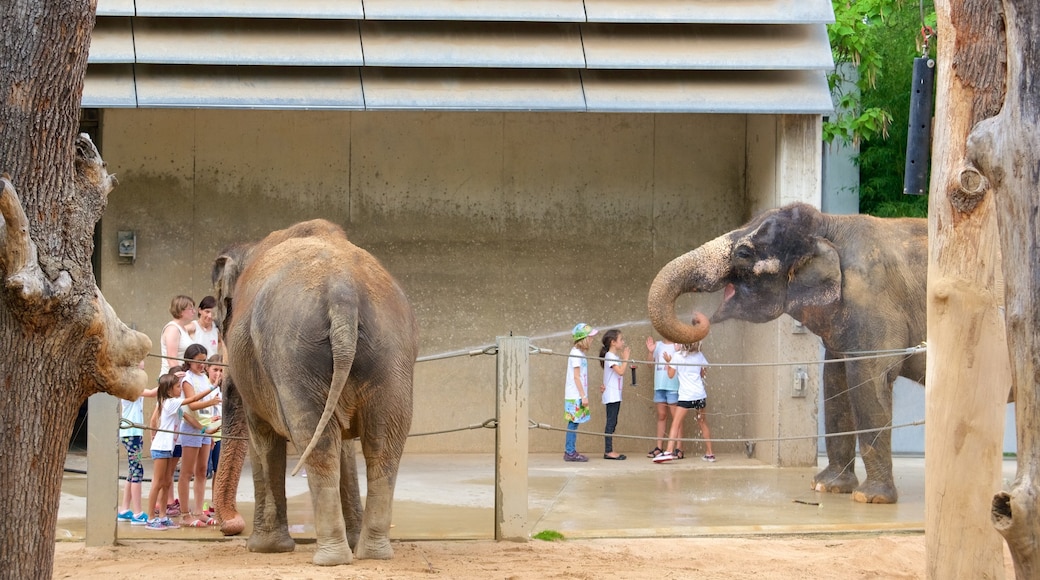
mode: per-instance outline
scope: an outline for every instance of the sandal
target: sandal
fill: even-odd
[[[684,458],[684,452],[680,449],[676,448],[674,452],[674,457],[676,460],[680,460]]]
[[[193,528],[202,528],[207,527],[207,523],[200,519],[195,519],[190,523],[186,524],[186,527]]]
[[[663,453],[663,450],[659,447],[655,447],[654,449],[650,451],[647,455],[648,458],[655,458]]]

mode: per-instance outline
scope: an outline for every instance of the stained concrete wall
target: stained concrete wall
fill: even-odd
[[[352,241],[374,254],[402,284],[414,305],[421,328],[421,354],[466,353],[513,333],[555,353],[531,357],[530,416],[537,422],[564,428],[562,397],[570,328],[579,321],[622,329],[637,358],[645,358],[647,288],[659,268],[670,259],[746,221],[753,212],[798,197],[813,202],[819,191],[786,191],[784,165],[775,158],[777,149],[797,147],[782,117],[731,115],[654,115],[395,112],[390,113],[176,110],[104,110],[101,126],[103,155],[120,182],[103,217],[100,248],[102,290],[122,319],[152,337],[155,354],[171,297],[182,292],[199,299],[210,291],[210,267],[219,250],[230,243],[253,240],[300,220],[323,217],[343,225]],[[495,362],[492,356],[464,356],[417,365],[413,434],[478,424],[495,415]],[[714,438],[772,437],[778,430],[778,377],[787,370],[712,369],[709,381]],[[783,354],[789,319],[765,326],[729,322],[714,329],[704,348],[709,359],[717,362],[767,361]],[[637,387],[626,390],[617,433],[653,435],[652,373],[641,367]],[[487,452],[494,446],[490,429],[411,438],[408,451]],[[139,252],[133,265],[118,264],[116,244],[118,230],[136,231]],[[562,451],[564,434],[537,429],[530,437],[531,451]],[[679,312],[714,311],[718,296],[682,297]],[[802,424],[784,425],[784,432],[815,433],[815,412],[799,408]],[[653,443],[615,439],[615,448],[640,457]],[[583,429],[602,431],[604,410],[594,395],[592,420]],[[603,444],[599,438],[581,436],[578,448],[596,455]],[[716,452],[743,452],[743,443],[721,443]],[[598,387],[602,371],[592,362],[591,379]],[[146,368],[154,378],[159,362],[150,358]],[[691,419],[686,435],[695,436]]]

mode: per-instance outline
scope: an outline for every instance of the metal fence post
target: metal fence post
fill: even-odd
[[[529,337],[497,337],[498,352],[497,359],[497,414],[495,475],[496,487],[495,514],[495,540],[527,541],[529,537],[528,522],[528,502],[529,378]]]

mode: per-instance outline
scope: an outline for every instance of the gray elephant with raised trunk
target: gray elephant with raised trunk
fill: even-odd
[[[414,366],[418,349],[418,329],[412,308],[400,286],[374,257],[349,242],[340,227],[323,220],[313,220],[271,233],[262,242],[230,248],[215,260],[213,278],[218,301],[215,316],[225,333],[229,382],[224,420],[230,431],[241,433],[241,413],[247,425],[256,499],[253,532],[246,546],[253,552],[286,552],[295,549],[288,530],[285,491],[287,440],[303,450],[293,475],[305,464],[318,537],[314,564],[334,565],[352,562],[353,557],[389,559],[393,553],[389,540],[392,501],[401,456],[411,426]],[[214,491],[214,501],[225,534],[239,533],[245,527],[234,501],[247,443],[237,440],[225,440]],[[360,439],[367,475],[367,499],[362,511],[353,439]]]
[[[652,324],[662,335],[678,343],[696,342],[706,336],[709,325],[733,318],[759,323],[776,319],[786,312],[822,339],[828,360],[842,359],[847,352],[904,349],[920,345],[926,338],[926,275],[928,267],[928,220],[907,218],[885,219],[862,215],[828,215],[801,203],[767,211],[742,227],[722,235],[671,261],[657,274],[647,298]],[[924,384],[925,354],[906,357],[884,357],[823,365],[825,428],[827,434],[888,427],[892,422],[892,384],[899,375]],[[871,503],[894,503],[898,497],[892,474],[890,430],[859,434],[859,448],[866,470],[866,480],[860,484],[854,470],[857,435],[846,435],[826,438],[828,465],[812,479],[815,490],[853,494],[855,501]],[[722,290],[722,302],[710,320],[699,314],[692,325],[677,320],[674,301],[683,293]]]

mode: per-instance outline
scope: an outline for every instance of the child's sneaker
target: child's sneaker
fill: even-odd
[[[577,452],[572,453],[564,453],[564,461],[569,462],[587,462],[588,460],[587,456],[584,455]]]
[[[122,522],[129,522],[132,520],[134,513],[130,510],[125,511],[117,513],[117,521]]]
[[[146,513],[142,512],[141,513],[131,517],[130,521],[131,525],[147,525],[149,521]]]
[[[165,524],[163,519],[156,518],[146,523],[146,530],[164,531],[168,528]]]
[[[702,457],[703,462],[704,461],[711,462],[715,462],[716,458],[714,454],[707,454]]]
[[[669,462],[675,459],[674,455],[668,452],[664,452],[654,457],[652,461],[655,463],[660,463]]]
[[[175,502],[167,505],[166,512],[166,517],[175,517],[181,515],[179,500],[175,500]]]
[[[161,520],[166,529],[177,529],[181,527],[181,526],[168,517]]]

